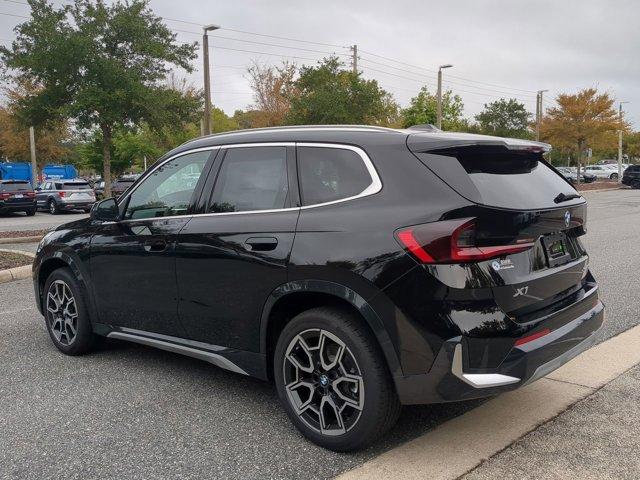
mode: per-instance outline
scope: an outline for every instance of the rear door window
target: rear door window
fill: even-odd
[[[373,180],[361,156],[356,152],[343,148],[334,148],[307,146],[297,147],[298,171],[303,205],[316,205],[355,197],[363,192],[372,184]]]
[[[416,154],[423,163],[464,197],[476,203],[502,208],[522,210],[564,207],[585,202],[581,197],[560,204],[553,201],[561,193],[567,194],[576,193],[573,187],[544,161],[541,153],[518,150],[511,150],[505,147],[491,146],[471,146],[438,150]]]
[[[255,211],[281,209],[287,205],[289,190],[287,172],[287,148],[282,146],[266,146],[264,147],[247,147],[231,148],[227,150],[215,184],[209,208],[210,212],[218,213]]]

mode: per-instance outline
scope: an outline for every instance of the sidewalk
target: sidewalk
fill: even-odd
[[[461,478],[468,480],[495,479],[552,479],[569,478],[592,479],[636,479],[640,476],[640,366],[628,371],[586,399],[574,405],[565,412],[527,435],[491,458]]]

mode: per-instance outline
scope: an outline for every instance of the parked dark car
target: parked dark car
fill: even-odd
[[[577,176],[577,172],[572,169],[565,167],[557,167],[558,171],[563,175],[566,180],[573,184],[577,183],[576,182]],[[585,171],[581,171],[580,178],[580,183],[592,183],[597,179],[596,175],[590,173]]]
[[[135,182],[135,178],[126,177],[122,177],[117,179],[116,181],[112,183],[111,189],[113,197],[117,199],[121,194]],[[104,192],[104,184],[103,186],[103,194]]]
[[[622,183],[626,185],[630,186],[634,188],[640,188],[640,165],[631,165],[627,167],[623,174]]]
[[[82,210],[88,213],[96,200],[94,192],[87,181],[79,179],[73,180],[47,180],[36,190],[37,206],[41,209],[45,209],[52,214],[57,214],[64,211],[77,210]]]
[[[34,191],[31,185],[28,181],[16,180],[0,180],[0,214],[23,211],[29,216],[35,215],[36,211],[36,203]]]
[[[580,237],[586,233],[586,201],[543,158],[547,144],[475,135],[353,126],[275,128],[215,135],[193,140],[164,155],[120,200],[106,199],[94,207],[90,218],[63,225],[42,239],[32,268],[36,298],[55,346],[73,356],[90,350],[97,335],[126,340],[192,356],[237,373],[274,381],[281,401],[293,424],[311,440],[334,451],[356,450],[376,440],[395,423],[402,405],[455,401],[495,395],[534,382],[592,345],[605,315]]]

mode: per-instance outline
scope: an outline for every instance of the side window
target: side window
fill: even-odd
[[[186,214],[195,188],[206,163],[212,151],[204,151],[184,155],[171,160],[158,168],[139,185],[131,195],[124,215],[124,219],[132,219],[153,218],[180,215]]]
[[[235,212],[278,209],[284,208],[287,202],[288,188],[286,153],[286,147],[274,146],[250,147],[231,148],[227,150],[220,171],[216,180],[209,208],[209,212]]]
[[[303,205],[311,205],[324,203],[352,197],[362,193],[373,181],[362,158],[355,151],[338,148],[313,147],[304,146],[297,149],[299,176]]]
[[[56,182],[55,185],[55,190],[63,190],[63,186],[62,183],[60,183]]]

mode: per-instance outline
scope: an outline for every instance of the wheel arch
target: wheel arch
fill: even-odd
[[[62,250],[57,250],[50,255],[42,259],[38,267],[36,280],[37,290],[37,300],[40,307],[40,311],[43,312],[43,292],[46,281],[52,272],[60,268],[69,268],[72,272],[84,291],[84,295],[87,301],[87,306],[90,312],[90,320],[95,319],[95,307],[93,301],[93,295],[91,295],[90,284],[86,270],[81,261],[71,254]]]
[[[267,378],[272,378],[272,361],[273,349],[277,335],[291,318],[297,314],[314,307],[328,304],[346,308],[359,315],[369,327],[382,351],[392,377],[401,370],[398,356],[394,348],[389,335],[382,321],[370,304],[360,295],[350,288],[340,284],[323,280],[303,280],[289,282],[278,287],[271,293],[263,308],[260,325],[260,353],[265,355],[266,373]]]

